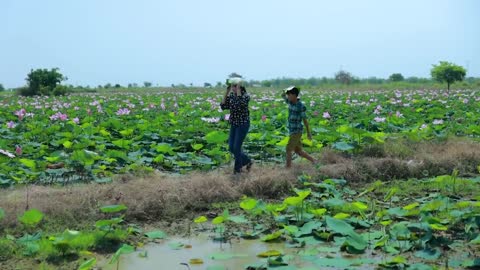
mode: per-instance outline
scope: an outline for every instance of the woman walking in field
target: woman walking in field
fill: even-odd
[[[231,125],[229,139],[229,150],[234,156],[235,161],[234,170],[234,175],[241,173],[242,168],[246,167],[247,171],[250,171],[252,165],[252,161],[242,150],[242,145],[249,130],[250,125],[249,110],[248,106],[250,99],[250,97],[242,83],[241,78],[233,78],[228,80],[227,81],[227,89],[221,104],[222,110],[230,110],[229,124]]]

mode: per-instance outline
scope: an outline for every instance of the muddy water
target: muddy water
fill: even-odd
[[[340,256],[339,254],[326,253],[318,252],[311,246],[307,248],[290,248],[286,247],[285,243],[265,243],[258,240],[238,240],[234,241],[230,244],[222,244],[212,241],[205,234],[194,238],[188,239],[172,238],[158,244],[151,244],[134,253],[123,256],[120,261],[120,270],[148,270],[152,269],[179,270],[188,270],[187,266],[181,264],[188,264],[191,259],[197,258],[202,260],[204,264],[189,264],[191,270],[218,269],[230,269],[228,270],[245,269],[248,265],[259,266],[263,263],[267,267],[267,259],[258,258],[257,254],[270,250],[277,250],[282,252],[285,256],[288,266],[277,267],[273,269],[285,270],[302,269],[306,270],[315,269],[337,269],[339,268],[319,266],[315,264],[315,258],[330,258]],[[357,265],[353,269],[373,269],[372,265],[365,265],[361,267]],[[117,268],[110,265],[103,268],[109,270]],[[178,247],[178,243],[184,244],[184,247]],[[220,268],[208,268],[216,266]],[[218,259],[214,259],[216,255]],[[341,267],[344,269],[349,267]]]

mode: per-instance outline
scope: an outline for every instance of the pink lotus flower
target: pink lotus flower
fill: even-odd
[[[55,120],[59,120],[64,121],[68,119],[68,116],[65,114],[63,114],[59,112],[58,112],[48,118],[51,118],[49,119],[53,121]]]
[[[323,114],[323,118],[328,119],[332,118],[331,117],[331,114],[330,116],[329,112],[324,112]]]
[[[230,119],[230,114],[226,114],[224,117],[224,120],[227,121]]]
[[[75,124],[79,124],[79,119],[80,118],[76,117],[73,119],[72,120]]]
[[[5,155],[9,157],[10,158],[15,158],[15,155],[6,150],[0,149],[0,153]]]
[[[166,99],[162,98],[161,102],[161,106],[160,104],[162,110],[166,110],[165,101],[165,100]]]
[[[92,102],[88,105],[95,106],[96,106],[100,104],[100,102],[95,100],[95,101]]]
[[[403,113],[402,115],[399,111],[396,111],[396,117],[400,118],[403,117]]]
[[[426,124],[422,124],[420,128],[418,129],[422,130],[428,127]]]
[[[444,123],[445,122],[441,119],[435,119],[433,122],[434,125],[440,125]]]
[[[220,120],[220,118],[216,117],[209,118],[203,117],[202,116],[201,120],[209,123],[218,123]]]
[[[130,114],[130,110],[127,108],[121,108],[115,113],[118,115],[126,115]]]
[[[10,122],[7,122],[7,128],[11,129],[14,128],[15,128],[16,124],[12,121],[8,121]]]
[[[264,123],[267,119],[267,116],[266,115],[262,115],[261,119]]]
[[[384,117],[376,117],[375,116],[374,121],[379,123],[384,122],[385,122],[386,118]]]
[[[17,156],[21,156],[23,152],[22,148],[20,147],[22,146],[17,145],[15,151],[17,155]]]
[[[20,121],[23,120],[24,117],[26,113],[26,110],[22,108],[22,109],[15,112],[15,115],[18,116],[18,117]]]

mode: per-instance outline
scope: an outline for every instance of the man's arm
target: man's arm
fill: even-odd
[[[302,106],[301,118],[303,119],[303,122],[307,131],[307,135],[309,140],[312,140],[312,136],[311,131],[307,118],[306,113],[306,109],[305,104],[304,106],[302,102],[301,106]]]
[[[307,136],[309,140],[312,140],[312,136],[309,124],[307,119],[305,118],[304,117],[303,122],[307,131]]]

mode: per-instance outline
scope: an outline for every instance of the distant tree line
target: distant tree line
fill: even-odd
[[[249,80],[246,82],[247,86],[270,87],[275,88],[286,87],[292,85],[311,87],[326,85],[377,85],[397,83],[418,84],[424,84],[422,85],[432,84],[436,82],[441,83],[447,83],[447,88],[449,91],[451,83],[463,81],[469,84],[475,84],[480,88],[480,78],[470,77],[466,77],[466,71],[463,67],[444,61],[440,61],[440,63],[432,66],[431,73],[431,78],[411,77],[406,78],[400,73],[393,73],[387,78],[370,77],[366,78],[360,78],[351,74],[350,72],[344,70],[340,70],[334,74],[334,77],[291,78],[285,77],[266,80]],[[234,72],[229,75],[229,77],[242,77]],[[218,82],[216,86],[218,87],[224,85],[222,83]]]
[[[375,77],[361,78],[356,77],[345,71],[341,71],[334,76],[336,77],[322,77],[300,78],[290,78],[286,77],[278,78],[267,80],[250,80],[246,83],[250,86],[275,87],[280,87],[292,85],[314,86],[327,85],[337,85],[342,84],[346,85],[365,84],[384,84],[394,82],[422,83],[428,83],[433,82],[430,78],[410,77],[404,78],[401,73],[392,74],[388,79]]]
[[[245,80],[245,84],[250,87],[266,87],[279,88],[294,85],[305,87],[317,87],[322,86],[333,87],[341,85],[347,86],[354,85],[363,85],[367,86],[375,85],[396,86],[402,84],[407,85],[412,84],[440,86],[435,82],[445,84],[449,90],[452,83],[464,81],[462,87],[468,87],[472,85],[480,88],[480,78],[470,77],[466,77],[466,69],[453,63],[441,61],[437,64],[432,66],[430,71],[431,78],[405,77],[400,73],[393,73],[387,78],[370,77],[366,78],[360,78],[344,70],[340,70],[331,77],[291,78],[285,77],[266,80]],[[26,96],[45,95],[64,95],[70,92],[94,92],[98,89],[118,89],[126,87],[119,84],[114,84],[108,83],[104,85],[99,85],[95,88],[67,85],[61,84],[68,79],[56,68],[49,69],[41,69],[31,70],[26,79],[28,85],[16,89],[18,94]],[[154,85],[146,80],[141,87],[136,83],[129,83],[126,88],[150,88]],[[228,75],[229,78],[244,78],[239,74],[235,72]],[[171,88],[186,88],[186,84],[171,84]],[[202,87],[207,88],[214,87],[210,82],[205,82]],[[215,85],[215,87],[225,87],[225,83],[218,81]],[[0,83],[0,91],[5,91],[5,88]],[[193,87],[193,83],[189,83],[189,87]]]

